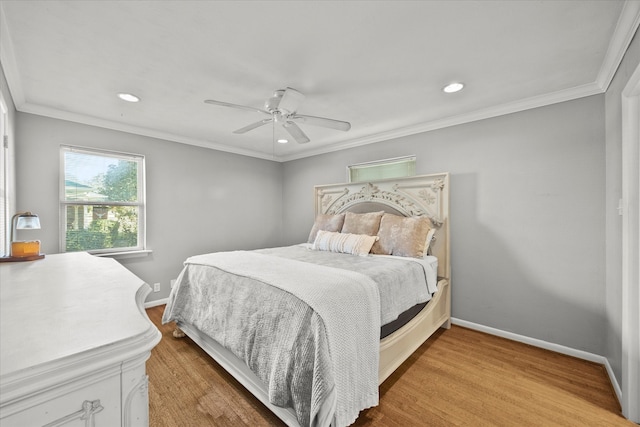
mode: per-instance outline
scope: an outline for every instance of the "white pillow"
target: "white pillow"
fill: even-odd
[[[373,236],[358,234],[331,232],[319,230],[317,234],[312,249],[317,250],[351,254],[355,255],[364,256],[368,255],[374,243],[378,240],[378,236]]]

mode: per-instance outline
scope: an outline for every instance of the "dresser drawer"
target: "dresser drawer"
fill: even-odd
[[[26,398],[3,409],[3,417],[0,421],[1,427],[24,427],[28,426],[65,427],[111,427],[121,425],[121,418],[120,375],[116,372],[111,376],[102,378],[97,382],[84,385],[80,388],[73,389],[73,384],[69,384],[63,389],[59,387],[37,395]]]

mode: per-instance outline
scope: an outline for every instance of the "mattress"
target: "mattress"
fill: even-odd
[[[382,339],[390,335],[401,328],[409,322],[423,310],[429,302],[427,302],[417,304],[405,311],[400,314],[398,318],[388,323],[381,326],[380,339]]]

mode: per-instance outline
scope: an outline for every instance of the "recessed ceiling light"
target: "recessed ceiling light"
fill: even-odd
[[[118,93],[118,97],[123,100],[129,102],[139,102],[140,100],[140,98],[135,95],[128,93]]]
[[[277,142],[283,144],[288,143],[288,140],[286,139],[278,139]]]
[[[454,93],[459,91],[463,89],[464,88],[464,84],[459,82],[454,82],[449,84],[443,88],[443,91],[447,93]]]

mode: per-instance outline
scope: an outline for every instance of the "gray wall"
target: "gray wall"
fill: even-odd
[[[451,213],[454,317],[606,356],[620,381],[621,352],[620,333],[620,222],[614,209],[620,196],[621,131],[620,126],[620,92],[640,60],[639,40],[635,39],[606,95],[596,96],[305,159],[280,164],[98,128],[13,111],[4,76],[0,75],[0,87],[10,106],[10,121],[17,126],[17,210],[29,209],[40,214],[44,226],[39,235],[46,253],[58,252],[58,204],[59,144],[72,144],[131,152],[147,156],[148,242],[152,256],[120,261],[148,283],[161,282],[163,291],[149,295],[152,300],[168,296],[168,282],[178,274],[183,260],[191,254],[219,250],[253,248],[305,241],[313,220],[313,185],[345,182],[347,164],[412,154],[418,155],[418,174],[450,171],[452,196]],[[204,219],[199,225],[182,218],[192,212]]]
[[[147,230],[147,245],[154,253],[145,257],[122,259],[119,261],[149,284],[161,282],[161,292],[149,294],[148,301],[168,297],[171,279],[178,277],[183,261],[190,255],[221,250],[248,249],[278,245],[280,241],[282,218],[282,165],[277,163],[90,126],[24,113],[17,113],[17,208],[36,212],[41,218],[42,230],[26,231],[42,241],[42,250],[47,254],[59,253],[59,202],[60,145],[64,144],[107,149],[144,155],[146,160]]]
[[[451,172],[452,302],[453,317],[597,354],[604,354],[606,322],[605,313],[605,256],[604,241],[605,157],[604,94],[342,151],[286,163],[284,170],[284,244],[305,241],[313,221],[313,185],[343,182],[347,164],[413,154],[417,155],[417,174]]]
[[[619,200],[622,196],[622,106],[621,95],[632,74],[640,63],[640,38],[637,34],[627,51],[606,93],[606,185],[607,191],[605,204],[606,208],[606,312],[607,318],[606,349],[603,354],[607,357],[620,385],[622,369],[622,344],[621,340],[622,322],[621,314],[622,310],[622,217],[618,215],[617,208]]]

